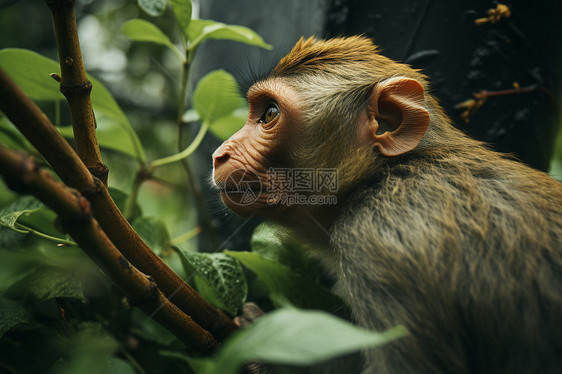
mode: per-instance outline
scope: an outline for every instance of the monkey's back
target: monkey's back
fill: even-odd
[[[341,260],[339,288],[348,298],[358,322],[366,327],[380,329],[404,323],[413,335],[369,356],[372,366],[403,368],[402,373],[416,367],[420,372],[467,373],[545,373],[562,371],[562,228],[562,185],[548,176],[486,149],[475,142],[472,147],[444,153],[432,160],[417,160],[415,154],[388,166],[371,181],[362,185],[348,202],[333,232],[333,241]],[[352,292],[359,289],[369,290],[363,297],[353,297]]]

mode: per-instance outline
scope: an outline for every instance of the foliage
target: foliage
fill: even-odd
[[[131,18],[122,24],[122,33],[131,40],[164,47],[179,59],[179,97],[170,97],[166,101],[181,103],[166,121],[175,124],[179,132],[159,137],[157,126],[147,129],[135,125],[133,109],[124,111],[101,81],[89,75],[93,88],[91,99],[96,117],[98,141],[112,171],[110,194],[145,242],[209,301],[233,315],[238,314],[245,300],[260,300],[265,309],[273,305],[281,308],[265,316],[250,327],[231,336],[214,359],[194,359],[185,353],[179,340],[167,330],[129,305],[94,264],[66,234],[59,231],[55,214],[34,198],[16,196],[0,185],[0,360],[0,371],[14,372],[87,373],[235,373],[245,360],[253,359],[282,364],[306,365],[366,347],[380,345],[404,334],[400,328],[381,333],[364,331],[326,312],[346,314],[344,303],[326,288],[316,264],[303,256],[299,243],[282,241],[275,235],[276,227],[261,225],[253,232],[251,253],[229,250],[219,253],[197,253],[192,239],[202,232],[193,219],[176,219],[184,210],[203,215],[203,204],[188,205],[179,195],[191,181],[181,174],[182,166],[189,177],[189,165],[179,163],[195,153],[208,131],[221,140],[227,139],[243,124],[247,114],[247,104],[238,93],[235,79],[224,70],[211,72],[198,82],[190,100],[186,99],[191,64],[201,43],[215,39],[231,40],[263,48],[271,48],[256,33],[245,27],[206,20],[191,19],[192,4],[189,0],[138,0],[138,6],[152,18]],[[48,75],[61,73],[57,62],[30,50],[7,48],[0,51],[0,65],[27,95],[40,104],[61,133],[72,143],[73,137],[64,100],[56,81]],[[0,145],[41,156],[0,112]],[[197,134],[186,147],[180,145],[176,153],[170,151],[185,126],[198,121],[200,125]],[[174,20],[178,33],[157,26]],[[187,111],[182,104],[187,101],[192,104]],[[324,311],[300,310],[294,307]]]
[[[249,327],[232,335],[227,341],[223,348],[215,359],[195,360],[184,355],[166,352],[169,356],[184,359],[200,374],[235,374],[245,361],[253,360],[278,364],[309,365],[315,364],[332,357],[349,353],[363,348],[381,345],[396,339],[404,335],[406,331],[401,327],[396,327],[381,333],[363,330],[326,312],[300,310],[290,307],[285,307],[272,312],[261,318]]]

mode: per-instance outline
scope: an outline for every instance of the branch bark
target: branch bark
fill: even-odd
[[[92,84],[87,78],[81,54],[74,9],[74,0],[45,0],[51,11],[55,31],[61,69],[60,91],[64,94],[69,104],[77,154],[92,174],[101,180],[103,184],[107,186],[108,174],[109,170],[102,160],[95,132],[96,128],[95,118],[90,99]]]
[[[132,228],[116,206],[104,185],[96,178],[92,176],[71,147],[41,111],[15,84],[0,68],[0,109],[35,147],[49,163],[65,184],[77,189],[91,204],[92,213],[106,234],[125,257],[142,272],[153,277],[162,291],[177,306],[220,340],[236,329],[234,323],[220,310],[211,305],[199,295],[155,254]]]
[[[32,194],[57,213],[61,225],[77,243],[130,299],[132,303],[140,308],[148,315],[152,317],[175,335],[184,343],[191,354],[208,354],[214,351],[218,344],[214,337],[196,323],[163,295],[154,281],[128,262],[105,234],[99,224],[92,216],[89,202],[77,192],[69,189],[59,182],[55,181],[48,172],[39,168],[31,157],[19,154],[0,146],[0,172],[4,177],[7,185],[16,192]]]

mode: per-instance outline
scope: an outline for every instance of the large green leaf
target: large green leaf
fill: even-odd
[[[173,345],[184,346],[179,339],[168,330],[152,318],[148,318],[145,314],[138,309],[136,309],[131,310],[132,316],[132,321],[137,320],[142,321],[142,323],[133,325],[131,329],[134,334],[143,339],[157,344],[161,346],[170,347]]]
[[[286,266],[291,269],[292,273],[301,275],[312,282],[320,284],[325,272],[320,263],[309,256],[312,244],[303,242],[297,238],[287,234],[286,230],[282,227],[268,222],[264,222],[255,228],[251,238],[251,249],[253,253],[256,253],[268,259]],[[342,308],[337,314],[345,317],[350,310]]]
[[[199,115],[202,120],[210,123],[210,130],[223,140],[226,139],[239,129],[244,123],[247,113],[244,108],[246,104],[244,98],[241,97],[237,89],[237,83],[233,76],[224,70],[215,70],[203,77],[198,83],[192,97],[192,105]]]
[[[212,122],[216,121],[225,116],[229,115],[246,103],[245,100],[237,93],[237,83],[233,76],[222,69],[213,71],[203,77],[198,83],[192,97],[192,104],[203,120]]]
[[[152,23],[148,21],[140,19],[132,19],[123,24],[122,30],[125,35],[131,39],[137,41],[151,42],[167,46],[182,59],[184,58],[168,37],[156,26]]]
[[[95,374],[108,373],[115,374],[132,374],[136,372],[127,362],[112,356],[119,349],[119,343],[99,325],[94,323],[83,323],[79,325],[79,331],[68,338],[64,343],[64,355],[57,361],[52,366],[48,372],[51,374],[72,374],[76,373],[87,374]]]
[[[0,210],[0,226],[8,228],[23,234],[29,234],[32,228],[31,232],[38,235],[45,234],[53,237],[57,237],[61,236],[60,229],[57,229],[54,224],[56,217],[55,213],[32,196],[23,196],[18,198],[9,205]],[[61,241],[66,240],[62,237]]]
[[[6,294],[12,297],[22,297],[33,302],[39,303],[52,298],[61,297],[75,298],[84,301],[85,299],[80,281],[68,270],[56,267],[44,266],[37,269],[32,273],[28,275],[10,287]]]
[[[24,196],[19,198],[8,206],[7,206],[0,210],[0,226],[2,226],[13,229],[15,228],[16,221],[23,215],[29,214],[39,210],[43,205],[41,202],[32,196]]]
[[[0,143],[2,146],[17,150],[21,150],[31,152],[34,150],[33,146],[29,143],[25,137],[18,131],[8,118],[0,114]]]
[[[244,103],[244,106],[236,109],[232,112],[210,123],[210,131],[218,138],[223,141],[227,139],[240,129],[244,124],[248,116],[248,108]],[[188,123],[201,120],[201,117],[197,111],[193,109],[188,109],[184,114],[182,118],[184,122]]]
[[[191,22],[192,4],[190,0],[170,0],[170,4],[172,8],[179,25],[180,31],[186,43],[189,37],[188,33],[190,22]]]
[[[260,280],[264,282],[271,294],[280,295],[288,300],[294,305],[304,308],[322,309],[330,312],[334,312],[342,308],[345,304],[339,298],[313,280],[300,275],[294,272],[291,268],[256,253],[250,252],[245,252],[225,251],[225,253],[237,259],[245,266],[257,275]]]
[[[141,9],[142,9],[148,14],[152,16],[159,16],[163,14],[166,8],[167,2],[167,0],[138,0],[138,4]]]
[[[232,136],[236,132],[243,126],[248,116],[248,108],[245,106],[235,110],[231,113],[218,119],[215,121],[211,122],[210,131],[221,140],[225,140]]]
[[[251,240],[251,246],[252,252],[256,253],[266,258],[285,265],[292,269],[292,271],[312,279],[318,279],[324,272],[317,261],[312,260],[306,253],[305,245],[301,242],[287,235],[283,228],[270,223],[263,223],[254,229]]]
[[[237,315],[247,296],[247,285],[243,270],[237,260],[222,253],[203,253],[191,252],[177,248],[177,252],[180,254],[186,273],[192,276],[199,292],[206,300],[219,307],[227,311],[233,315]]]
[[[0,67],[10,76],[24,93],[33,100],[48,101],[64,100],[65,99],[59,89],[59,84],[54,79],[50,77],[51,72],[60,74],[60,67],[58,63],[53,60],[38,54],[32,51],[21,49],[9,48],[0,50]]]
[[[194,50],[202,42],[209,39],[217,39],[238,41],[243,43],[260,47],[266,49],[271,49],[271,45],[267,44],[257,33],[247,27],[236,25],[229,25],[211,20],[205,20],[195,19],[190,22],[188,33],[190,42],[189,47],[190,50]]]
[[[118,208],[121,212],[125,212],[126,206],[128,202],[129,197],[128,193],[125,192],[117,188],[113,187],[109,187],[108,189],[111,196]],[[142,216],[142,210],[137,200],[134,207],[132,217],[128,217],[128,219],[134,218]]]
[[[170,236],[166,227],[162,221],[153,217],[140,217],[134,221],[132,225],[135,230],[149,246],[154,251],[157,253],[161,253],[170,247]]]
[[[283,308],[263,316],[250,326],[233,334],[226,342],[215,360],[194,360],[178,354],[167,354],[187,361],[198,374],[236,374],[243,363],[251,360],[277,364],[298,365],[312,365],[337,356],[351,353],[359,350],[383,345],[404,336],[406,332],[403,327],[396,327],[383,332],[369,331],[358,327],[327,313],[318,311],[306,311],[290,308]]]
[[[18,302],[4,298],[0,298],[0,338],[9,330],[19,324],[24,323],[29,323],[32,319],[31,315],[27,309],[23,305]]]
[[[59,84],[48,75],[52,73],[60,73],[59,64],[55,61],[28,50],[18,49],[2,49],[0,53],[0,65],[30,99],[41,101],[48,101],[65,100],[59,90]],[[131,156],[142,161],[146,160],[145,155],[141,144],[125,115],[107,89],[95,78],[88,76],[93,85],[93,89],[91,93],[91,101],[96,115],[98,140],[100,146],[109,148]],[[70,135],[65,132],[65,137]],[[71,130],[67,128],[66,132]]]

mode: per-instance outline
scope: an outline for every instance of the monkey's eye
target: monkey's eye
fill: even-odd
[[[262,117],[260,118],[259,122],[263,124],[267,124],[273,120],[278,116],[280,112],[278,106],[275,104],[271,104],[266,110]]]

